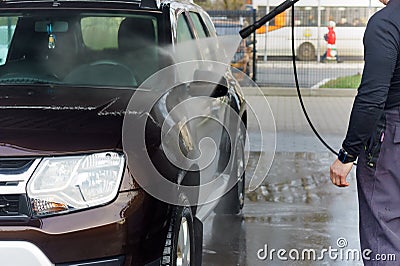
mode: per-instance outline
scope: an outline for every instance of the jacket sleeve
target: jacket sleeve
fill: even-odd
[[[354,102],[347,133],[342,145],[345,150],[350,154],[354,156],[358,156],[361,150],[369,138],[382,114],[385,104],[398,57],[399,51],[399,29],[389,17],[382,15],[380,16],[373,16],[368,23],[364,36],[364,49],[365,63],[361,83],[356,97]]]

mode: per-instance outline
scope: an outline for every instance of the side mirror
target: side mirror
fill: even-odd
[[[201,70],[197,69],[199,70],[195,70],[194,76],[194,80],[197,82],[203,82],[208,83],[208,86],[212,87],[212,89],[209,96],[211,97],[215,97],[216,98],[226,96],[228,93],[228,85],[227,81],[225,77],[218,74],[218,73],[206,70]]]

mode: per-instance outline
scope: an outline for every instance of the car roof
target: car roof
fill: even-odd
[[[57,7],[63,4],[72,4],[79,3],[95,5],[98,3],[102,5],[106,4],[109,5],[113,5],[124,4],[137,6],[140,8],[157,10],[161,9],[161,5],[166,5],[174,3],[197,6],[192,0],[0,0],[0,5],[10,5],[14,6],[17,5],[26,5],[33,4],[37,5],[46,3],[46,4],[50,3],[53,7]]]

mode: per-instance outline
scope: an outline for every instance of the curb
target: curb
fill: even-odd
[[[302,88],[300,89],[302,96],[309,97],[355,97],[357,93],[357,89],[330,89],[326,88],[322,89],[318,88],[315,89],[311,88]],[[260,87],[262,95],[267,96],[285,96],[290,97],[297,96],[297,90],[294,88],[272,87]],[[260,92],[257,88],[251,87],[242,87],[244,95],[249,96],[260,96]]]

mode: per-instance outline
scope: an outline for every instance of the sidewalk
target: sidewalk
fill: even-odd
[[[295,89],[265,88],[261,90],[263,95],[254,88],[249,88],[244,90],[245,96],[249,104],[255,111],[257,117],[264,117],[269,110],[265,110],[265,102],[267,102],[271,108],[276,127],[277,147],[277,151],[287,151],[294,152],[298,151],[321,152],[325,152],[326,149],[315,136],[310,127],[302,111]],[[334,149],[339,149],[346,132],[352,105],[356,90],[342,90],[308,89],[303,89],[303,100],[305,107],[312,122],[319,133]],[[257,123],[254,118],[249,120],[249,134],[256,134]],[[273,137],[271,127],[262,126],[263,137]]]

